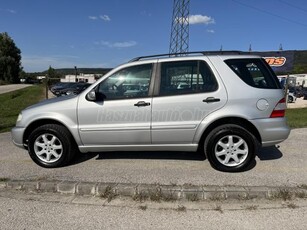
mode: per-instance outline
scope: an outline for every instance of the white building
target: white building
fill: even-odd
[[[65,75],[65,78],[60,80],[62,81],[60,82],[82,82],[93,83],[98,79],[104,75],[100,74],[82,74],[82,73],[78,75]]]
[[[307,87],[307,74],[292,74],[290,75],[289,76],[289,85],[292,86],[300,86]],[[284,84],[288,75],[279,75],[281,76],[277,76],[280,81],[280,82]]]

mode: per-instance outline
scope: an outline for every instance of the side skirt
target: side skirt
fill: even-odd
[[[79,148],[80,152],[84,153],[91,152],[97,152],[116,151],[177,151],[192,152],[196,152],[198,148],[198,144],[174,144],[170,145],[162,144],[155,144],[151,145],[147,144],[149,145],[111,145],[91,146],[79,146]]]

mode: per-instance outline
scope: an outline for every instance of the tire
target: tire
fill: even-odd
[[[69,131],[64,127],[60,125],[54,124],[47,124],[41,126],[37,128],[31,133],[29,137],[28,148],[29,154],[33,161],[37,164],[43,167],[48,168],[54,168],[64,166],[70,162],[74,155],[77,149],[74,141]]]
[[[288,103],[292,103],[293,101],[293,97],[292,96],[288,96]]]
[[[229,172],[240,172],[245,170],[251,165],[252,161],[254,161],[257,149],[258,143],[255,137],[248,131],[242,127],[237,125],[231,124],[226,125],[222,125],[216,128],[210,132],[204,143],[204,149],[206,156],[213,168],[214,168],[220,171]]]

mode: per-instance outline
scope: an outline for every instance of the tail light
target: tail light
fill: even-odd
[[[274,118],[283,117],[285,116],[286,105],[286,101],[284,97],[283,99],[280,100],[275,107],[270,116],[270,118]]]

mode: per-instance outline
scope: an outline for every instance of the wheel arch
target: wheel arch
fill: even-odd
[[[212,130],[219,126],[229,124],[237,125],[242,127],[254,135],[258,142],[261,143],[262,141],[260,134],[256,127],[250,122],[247,120],[243,118],[237,117],[226,117],[214,121],[206,127],[201,136],[201,137],[198,142],[198,151],[203,146],[205,139],[209,134]]]
[[[28,140],[31,133],[37,128],[43,125],[50,124],[56,124],[62,126],[66,128],[73,138],[74,142],[75,141],[76,146],[77,144],[76,139],[75,137],[69,128],[63,123],[57,120],[45,118],[46,119],[41,119],[33,121],[31,124],[29,124],[25,130],[23,137],[23,141],[24,145],[28,146]]]

